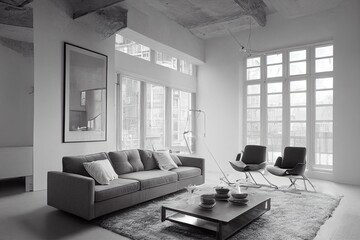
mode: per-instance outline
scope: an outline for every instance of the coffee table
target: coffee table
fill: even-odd
[[[255,196],[252,195],[248,196],[249,202],[245,205],[235,205],[226,201],[217,201],[215,207],[210,210],[201,208],[198,203],[192,204],[183,204],[167,206],[161,206],[161,222],[168,220],[174,222],[193,226],[210,230],[216,232],[216,239],[220,240],[228,238],[247,225],[259,217],[270,209],[270,198],[265,196]],[[172,212],[168,215],[166,214]]]

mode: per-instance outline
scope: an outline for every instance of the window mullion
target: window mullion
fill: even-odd
[[[145,148],[145,144],[146,128],[146,101],[147,95],[146,86],[145,82],[141,81],[140,84],[140,125],[140,148],[143,149]]]

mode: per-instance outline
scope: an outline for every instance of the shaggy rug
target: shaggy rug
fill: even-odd
[[[340,197],[335,197],[320,193],[302,192],[293,193],[284,191],[257,189],[247,189],[248,194],[264,194],[271,198],[271,210],[267,212],[258,219],[248,225],[230,238],[232,240],[300,240],[309,240],[315,237],[322,224],[330,217],[340,201]],[[173,223],[169,221],[160,222],[160,209],[162,205],[172,204],[176,201],[184,201],[188,196],[186,191],[182,191],[177,193],[169,195],[122,210],[100,217],[92,222],[104,228],[134,240],[173,240],[214,239],[216,235],[212,232],[194,227]]]

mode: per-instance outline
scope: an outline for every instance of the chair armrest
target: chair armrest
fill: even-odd
[[[47,204],[54,207],[81,217],[85,219],[89,220],[94,218],[94,194],[95,183],[94,179],[80,175],[76,174],[61,172],[54,172],[48,172],[48,177],[47,182],[48,186],[47,195]]]
[[[282,161],[282,157],[278,157],[274,165],[274,166],[279,167],[281,167]]]
[[[188,166],[200,168],[202,173],[201,173],[205,178],[205,159],[203,158],[187,156],[182,156],[180,155],[178,156],[180,160],[184,166]]]
[[[287,174],[294,175],[302,175],[304,172],[306,168],[306,163],[299,163],[292,169],[287,170]]]
[[[242,153],[238,153],[236,159],[236,161],[240,161]]]

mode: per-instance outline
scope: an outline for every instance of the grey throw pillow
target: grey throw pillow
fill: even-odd
[[[161,170],[166,171],[176,168],[178,168],[177,164],[174,161],[171,157],[169,153],[170,152],[154,152],[153,155],[158,165]]]
[[[178,166],[182,166],[183,165],[181,161],[177,155],[174,155],[172,154],[170,155],[173,160]]]

